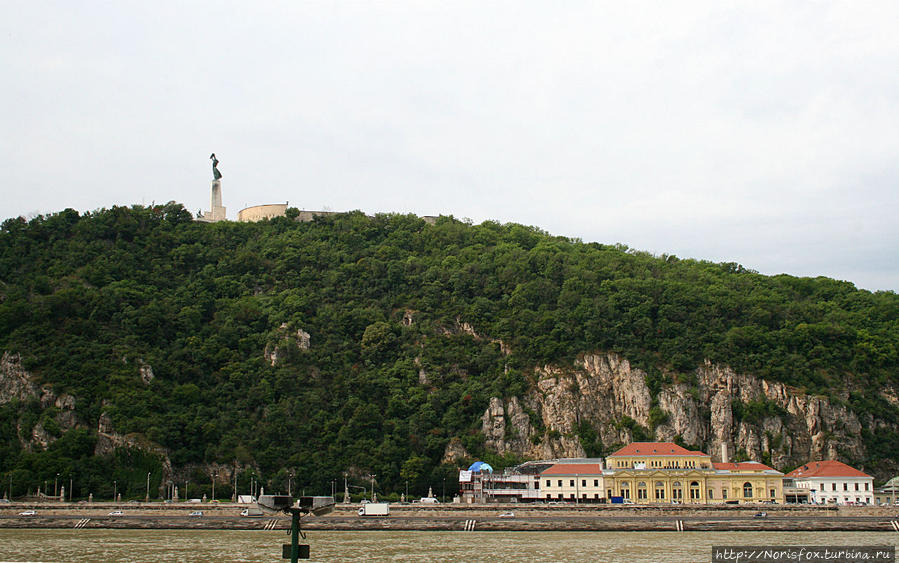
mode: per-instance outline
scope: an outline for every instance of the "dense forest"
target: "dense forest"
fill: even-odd
[[[256,223],[199,223],[178,203],[159,206],[116,207],[82,214],[70,209],[30,220],[7,219],[0,230],[0,352],[19,354],[25,370],[56,393],[74,396],[78,424],[68,428],[58,423],[58,408],[35,400],[9,400],[0,406],[0,486],[17,497],[55,480],[73,484],[75,496],[112,496],[113,485],[126,497],[143,497],[149,472],[153,498],[161,479],[160,459],[148,450],[126,449],[95,456],[98,422],[103,414],[117,433],[134,435],[165,448],[174,467],[238,466],[241,484],[254,479],[270,490],[287,491],[289,474],[296,490],[324,494],[347,473],[355,485],[367,485],[375,473],[380,494],[422,494],[455,481],[457,467],[440,463],[450,439],[458,438],[471,456],[502,467],[516,462],[486,450],[480,422],[491,396],[513,397],[529,390],[534,365],[569,365],[583,352],[608,351],[624,355],[655,379],[684,378],[705,359],[847,403],[856,413],[877,413],[878,420],[899,423],[899,410],[878,391],[899,388],[899,297],[893,292],[868,292],[834,279],[762,275],[734,263],[712,263],[553,236],[533,227],[487,221],[478,225],[444,216],[432,224],[412,215],[345,213],[300,223],[289,216]],[[881,423],[864,427],[865,444],[872,459],[899,459],[899,435]],[[46,449],[32,444],[32,431],[38,423],[52,438]],[[210,494],[205,470],[197,469],[194,490]],[[230,485],[221,484],[217,496],[230,496]],[[482,339],[457,327],[466,322]]]

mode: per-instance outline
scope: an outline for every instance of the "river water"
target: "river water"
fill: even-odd
[[[310,544],[312,561],[422,561],[489,561],[493,562],[530,561],[670,562],[674,563],[710,561],[712,545],[891,545],[899,545],[899,534],[892,532],[622,532],[506,532],[312,531],[300,542]],[[198,562],[202,561],[271,562],[281,560],[281,543],[289,543],[289,536],[283,531],[153,530],[47,530],[43,529],[11,530],[0,530],[0,561],[83,562]]]

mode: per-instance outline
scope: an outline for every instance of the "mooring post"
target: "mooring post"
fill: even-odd
[[[294,507],[291,511],[292,518],[291,531],[291,563],[298,563],[299,551],[299,547],[298,542],[299,538],[300,518],[300,510]]]

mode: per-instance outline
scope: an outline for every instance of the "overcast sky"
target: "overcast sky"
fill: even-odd
[[[209,208],[212,151],[218,155],[229,219],[248,205],[285,202],[302,209],[410,213],[529,224],[555,234],[697,259],[738,262],[762,273],[834,277],[867,289],[899,291],[899,2],[481,2],[297,2],[112,2],[66,1],[3,2],[0,42],[0,217],[31,216],[73,208],[83,212],[118,205],[182,202],[192,213]]]

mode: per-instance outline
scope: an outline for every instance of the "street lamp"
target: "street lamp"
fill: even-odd
[[[288,496],[292,496],[292,489],[291,487],[292,483],[292,479],[294,476],[293,472],[292,472],[288,474]]]
[[[184,493],[185,501],[189,501],[188,489],[189,485],[189,480],[186,480],[185,484],[185,488]]]
[[[56,475],[54,481],[54,497],[58,497],[58,481],[59,473],[56,473]]]
[[[116,502],[117,500],[117,482],[118,481],[114,480],[114,494],[113,501]]]
[[[69,498],[69,502],[73,501],[72,500],[73,492],[73,477],[74,476],[70,475],[70,481]]]
[[[441,502],[445,503],[446,502],[445,497],[445,488],[446,478],[444,475],[443,480],[443,491],[442,498]]]
[[[374,478],[378,475],[374,474],[369,474],[369,476],[371,480],[371,493],[372,491],[371,497],[371,501],[374,502]]]
[[[215,501],[215,484],[217,476],[217,472],[213,472],[212,489],[212,499],[214,503]]]
[[[145,502],[149,503],[149,485],[151,472],[148,472],[147,476],[146,487],[146,493]]]

